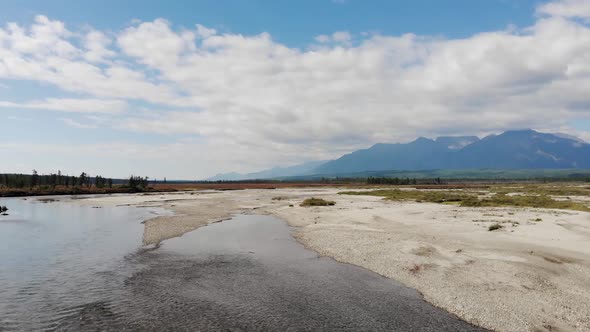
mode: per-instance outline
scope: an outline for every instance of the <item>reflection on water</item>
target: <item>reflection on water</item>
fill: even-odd
[[[133,273],[125,262],[125,256],[136,251],[141,245],[143,229],[142,221],[155,211],[131,207],[111,207],[95,208],[71,202],[16,198],[0,200],[2,204],[9,207],[8,216],[0,216],[0,330],[30,330],[51,329],[57,327],[61,321],[69,317],[78,315],[82,307],[95,301],[105,302],[117,295],[116,290],[121,289],[125,279]]]

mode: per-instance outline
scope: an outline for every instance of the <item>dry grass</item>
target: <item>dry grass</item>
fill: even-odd
[[[550,184],[536,184],[514,185],[495,186],[490,188],[491,191],[500,194],[517,193],[527,195],[563,196],[590,196],[590,186],[586,185],[563,183],[564,184],[556,183]]]
[[[492,225],[491,224],[488,228],[488,231],[493,231],[498,230],[503,228],[503,226],[501,224],[497,223]]]
[[[303,202],[299,205],[303,207],[314,206],[332,206],[336,204],[334,201],[330,201],[319,198],[308,198],[303,201]]]
[[[365,192],[349,191],[342,192],[339,194],[354,195],[363,195],[380,196],[392,200],[412,200],[418,202],[445,203],[450,203],[457,204],[464,207],[527,207],[540,208],[559,209],[583,211],[590,211],[588,206],[580,202],[556,200],[546,194],[542,189],[540,193],[535,193],[534,189],[540,187],[536,185],[532,185],[525,191],[529,194],[513,195],[508,195],[503,192],[495,193],[490,197],[481,197],[476,193],[465,191],[433,190],[411,190],[389,189],[369,191]],[[554,192],[564,193],[574,189],[567,187],[564,191],[560,191],[554,188]]]

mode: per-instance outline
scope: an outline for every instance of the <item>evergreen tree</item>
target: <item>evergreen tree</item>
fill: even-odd
[[[31,178],[31,188],[36,187],[38,185],[39,181],[39,176],[36,170],[33,170]]]

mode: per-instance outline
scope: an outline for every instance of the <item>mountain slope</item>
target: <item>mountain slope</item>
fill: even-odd
[[[269,179],[281,177],[287,177],[311,174],[312,171],[324,163],[326,161],[313,161],[288,167],[274,167],[274,168],[257,172],[243,174],[234,172],[230,173],[218,174],[213,177],[207,179],[207,181],[235,181],[253,179]]]
[[[590,168],[590,145],[568,138],[559,137],[553,134],[540,133],[533,130],[521,130],[519,131],[509,131],[497,136],[489,136],[462,149],[454,154],[452,162],[447,168],[483,168],[506,169],[547,169],[570,168]]]
[[[477,137],[471,136],[463,137],[440,137],[434,140],[421,137],[414,141],[406,144],[386,144],[380,143],[375,145],[368,149],[356,151],[333,161],[328,162],[321,166],[315,169],[315,173],[338,173],[368,171],[391,170],[413,170],[436,169],[445,168],[448,162],[448,153],[479,140]]]
[[[315,161],[289,167],[277,167],[263,171],[245,174],[235,173],[219,174],[207,180],[211,181],[284,178],[311,175],[332,175],[382,171],[464,170],[473,169],[519,170],[534,169],[590,169],[590,144],[568,135],[542,133],[532,130],[515,130],[496,135],[491,135],[481,139],[475,136],[441,137],[434,140],[421,137],[409,143],[400,143],[392,144],[378,143],[367,149],[358,150],[331,161]]]
[[[480,140],[476,137],[440,137],[435,140],[421,138],[406,144],[377,144],[368,149],[356,151],[324,164],[313,171],[318,174],[331,174],[389,170],[467,169],[485,168],[496,169],[539,169],[590,168],[590,144],[561,135],[540,133],[533,130],[508,131],[499,135],[492,135]]]

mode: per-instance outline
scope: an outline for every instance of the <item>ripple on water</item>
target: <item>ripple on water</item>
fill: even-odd
[[[92,232],[95,245],[88,248],[75,236],[82,236],[96,226],[92,222],[81,229],[74,223],[69,223],[61,232],[79,231],[72,239],[62,233],[72,245],[60,243],[58,249],[76,248],[77,252],[62,256],[64,252],[58,251],[60,258],[33,270],[26,281],[5,294],[0,304],[0,331],[44,330],[53,331],[139,330],[144,331],[179,330],[327,330],[466,331],[481,330],[424,302],[418,293],[364,269],[321,258],[294,241],[286,224],[276,219],[260,216],[241,216],[202,228],[178,238],[165,241],[160,248],[141,250],[141,227],[137,244],[114,251],[104,245],[128,241],[127,237],[118,234],[129,219],[137,220],[135,215],[124,216],[117,222],[104,221],[106,209],[101,209],[102,226],[118,231]],[[61,207],[59,202],[35,205],[47,208]],[[133,238],[135,228],[130,226],[127,235]]]

